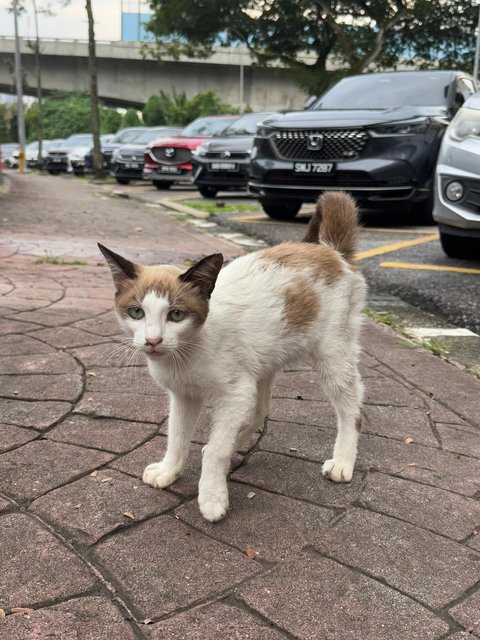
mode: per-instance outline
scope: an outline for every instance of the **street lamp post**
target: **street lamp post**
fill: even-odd
[[[20,45],[18,33],[18,5],[17,7],[18,0],[13,0],[13,8],[15,35],[15,54],[14,58],[15,64],[15,78],[17,98],[17,124],[19,144],[20,146],[18,160],[18,171],[23,174],[25,163],[25,146],[26,142],[23,97],[22,74],[21,64]]]

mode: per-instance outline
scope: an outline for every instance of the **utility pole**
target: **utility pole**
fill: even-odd
[[[38,113],[37,135],[38,139],[38,147],[37,166],[39,169],[43,168],[43,158],[42,149],[44,132],[43,129],[43,110],[42,87],[41,71],[40,52],[40,44],[38,22],[38,14],[36,4],[36,0],[32,0],[34,12],[35,26],[36,35],[35,48],[36,71],[37,79],[37,91]]]
[[[15,38],[15,80],[17,96],[17,116],[18,138],[20,147],[18,159],[18,172],[23,174],[25,165],[25,146],[26,142],[24,113],[22,75],[21,62],[20,45],[18,33],[18,0],[13,0],[12,6],[14,18]]]
[[[100,143],[100,123],[98,99],[97,72],[97,68],[93,13],[92,11],[91,0],[86,0],[86,8],[88,19],[88,42],[90,89],[91,117],[93,140],[93,167],[95,179],[103,176],[103,167]]]

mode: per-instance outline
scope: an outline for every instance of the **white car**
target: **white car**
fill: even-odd
[[[451,258],[480,258],[480,92],[477,92],[464,103],[446,130],[438,158],[435,179],[435,195],[433,215],[439,226],[441,244],[444,251]]]

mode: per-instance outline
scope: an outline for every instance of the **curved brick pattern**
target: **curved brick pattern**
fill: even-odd
[[[68,326],[66,327],[57,327],[54,329],[45,329],[35,332],[34,336],[43,340],[47,343],[61,349],[70,349],[75,347],[90,346],[100,343],[108,342],[108,338],[100,337],[74,327]]]
[[[276,375],[272,393],[273,397],[278,397],[328,402],[328,397],[324,394],[319,374],[314,370],[303,372],[283,372]]]
[[[420,408],[424,408],[425,403],[419,395],[398,382],[388,378],[383,377],[376,379],[369,379],[365,380],[365,388],[364,403],[369,404],[374,404],[390,406],[402,406]]]
[[[229,496],[231,515],[221,522],[213,524],[204,520],[200,514],[196,500],[191,501],[175,511],[180,518],[203,532],[244,552],[251,546],[260,560],[276,561],[290,559],[296,556],[305,545],[313,545],[321,541],[325,529],[335,513],[325,508],[266,492],[250,486],[230,483]]]
[[[78,399],[83,389],[83,383],[81,375],[71,374],[39,374],[33,375],[8,376],[0,375],[0,387],[2,395],[8,397],[17,397],[22,400],[48,400],[69,401],[73,402]]]
[[[450,615],[460,624],[471,633],[472,633],[480,637],[480,592],[477,591],[465,601],[449,610]]]
[[[157,425],[144,423],[109,419],[107,418],[101,419],[78,415],[72,415],[48,433],[48,439],[89,447],[101,449],[118,454],[127,452],[136,447],[155,434],[158,429]]]
[[[292,422],[302,424],[313,425],[326,428],[336,428],[336,419],[334,410],[329,402],[306,401],[284,398],[277,398],[271,405],[268,417],[272,420],[286,422]]]
[[[124,532],[98,545],[94,552],[95,556],[117,579],[143,617],[154,618],[192,604],[201,598],[218,594],[259,571],[261,567],[238,552],[191,529],[170,516],[161,516]]]
[[[14,320],[7,318],[0,320],[0,335],[20,334],[37,329],[41,329],[42,325],[37,323]]]
[[[437,429],[441,439],[443,448],[447,451],[474,457],[476,458],[480,458],[480,432],[466,432],[462,429],[458,429],[456,425],[437,424]]]
[[[312,559],[308,558],[289,564],[282,565],[266,575],[256,578],[239,589],[239,594],[247,604],[300,640],[324,639],[333,640],[419,640],[433,640],[439,638],[448,631],[448,625],[421,606],[403,595],[369,578],[340,565],[332,560],[321,558]]]
[[[178,498],[164,491],[152,492],[148,486],[133,478],[112,470],[108,469],[93,476],[89,475],[75,482],[55,490],[33,502],[30,508],[35,512],[45,516],[48,520],[69,531],[74,539],[92,544],[106,534],[153,515],[158,515],[178,504]]]
[[[39,436],[40,434],[32,430],[26,429],[12,425],[0,424],[0,454],[27,442]]]
[[[284,454],[289,456],[307,459],[318,462],[323,462],[332,455],[335,433],[330,430],[325,430],[309,425],[301,425],[293,423],[276,422],[268,420],[267,423],[267,430],[262,439],[259,446],[261,450]]]
[[[415,443],[436,447],[439,446],[437,439],[433,433],[427,413],[428,409],[417,409],[410,407],[402,407],[370,405],[364,406],[364,419],[362,425],[362,433],[366,433],[383,436],[403,441],[406,438],[412,438]]]
[[[247,463],[234,472],[233,479],[292,497],[303,499],[328,507],[346,507],[359,496],[361,489],[361,482],[359,474],[355,473],[351,483],[339,485],[324,478],[321,473],[321,465],[271,453],[260,452],[252,454]]]
[[[100,336],[111,337],[121,334],[121,331],[119,327],[117,317],[113,311],[110,311],[95,318],[79,321],[74,326],[86,331]],[[111,299],[111,286],[108,287],[108,293],[109,299]]]
[[[288,637],[284,634],[270,627],[259,618],[237,607],[220,602],[203,607],[196,608],[189,612],[183,613],[163,622],[147,627],[147,635],[150,640],[205,640],[255,640],[282,640]]]
[[[64,402],[42,401],[32,402],[10,399],[0,399],[0,414],[4,422],[26,427],[33,427],[38,430],[42,431],[50,427],[66,415],[72,409],[71,404]]]
[[[12,506],[12,503],[0,496],[0,512],[1,512]]]
[[[136,636],[127,622],[123,620],[122,616],[115,606],[104,598],[96,597],[86,597],[78,599],[72,599],[67,602],[29,613],[12,615],[8,616],[1,628],[2,640],[41,640],[45,639],[56,640],[135,640]]]
[[[71,445],[43,440],[29,443],[13,451],[0,455],[0,476],[2,480],[2,489],[8,494],[21,499],[32,499],[50,490],[66,483],[104,464],[112,459],[112,455]]]
[[[53,535],[46,531],[33,519],[21,514],[6,514],[0,518],[0,546],[2,558],[2,571],[0,571],[0,607],[8,612],[12,607],[31,607],[54,600],[80,594],[92,588],[96,583],[94,576],[84,563],[62,545]]]
[[[94,376],[87,376],[86,385],[86,393],[104,392],[111,393],[124,393],[144,395],[149,395],[162,398],[162,406],[168,402],[168,396],[152,379],[147,370],[146,366],[123,367],[119,365],[115,367],[103,368],[93,371]],[[135,362],[144,365],[145,361],[144,356],[140,356]]]
[[[375,514],[362,510],[356,510],[346,515],[332,530],[326,532],[324,537],[318,548],[341,562],[361,569],[433,608],[440,608],[458,597],[480,579],[480,555],[454,542],[406,523],[381,515]]]
[[[120,350],[120,343],[116,341],[110,341],[95,345],[69,349],[70,353],[78,358],[84,365],[88,369],[95,369],[99,367],[109,367],[120,366],[124,360],[124,351],[122,347]]]
[[[11,335],[2,337],[0,344],[0,356],[10,356],[13,354],[17,356],[25,355],[30,358],[39,354],[51,353],[51,354],[55,353],[53,348],[37,339],[35,334],[31,337],[27,335]]]
[[[44,354],[33,354],[2,356],[0,358],[0,370],[2,374],[58,374],[81,373],[80,367],[76,362],[74,358],[66,353],[51,352]],[[12,350],[16,353],[16,348],[14,345]]]
[[[90,392],[85,394],[75,408],[75,412],[93,416],[100,416],[155,423],[157,424],[167,416],[168,410],[168,400],[161,392],[157,395],[141,396],[137,394],[117,393]]]
[[[376,473],[370,474],[360,500],[363,506],[368,508],[406,521],[457,541],[464,541],[480,523],[480,501],[449,492],[402,479]]]

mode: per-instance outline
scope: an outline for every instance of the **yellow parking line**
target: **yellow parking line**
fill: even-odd
[[[397,250],[414,246],[433,241],[438,239],[438,233],[426,235],[421,238],[390,244],[370,249],[356,254],[356,259],[360,260],[392,252]]]
[[[391,228],[364,227],[362,227],[359,229],[363,232],[372,232],[389,233],[406,234],[425,235],[429,233],[428,230],[422,229],[408,229],[410,228],[404,229],[405,228],[399,229],[393,227]]]
[[[268,218],[262,214],[256,215],[232,216],[232,221],[246,222],[266,224],[279,225],[290,225],[298,227],[298,223],[278,220],[278,221]]]
[[[380,267],[404,269],[423,270],[439,271],[444,272],[462,273],[480,275],[480,269],[458,267],[454,267],[434,265],[417,264],[397,262],[381,262]]]

